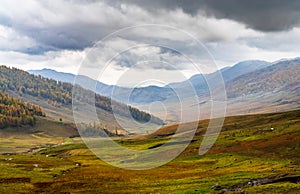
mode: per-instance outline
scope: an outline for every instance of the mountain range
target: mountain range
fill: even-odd
[[[188,91],[190,83],[196,91],[199,96],[206,94],[209,90],[205,80],[213,80],[218,76],[218,72],[207,74],[198,74],[193,76],[189,79],[183,82],[171,83],[167,85],[162,87],[156,86],[152,86],[132,88],[123,87],[112,85],[108,85],[104,83],[97,81],[96,92],[102,95],[114,98],[116,100],[126,103],[129,96],[129,103],[136,104],[150,103],[157,101],[163,101],[170,98],[175,98],[176,94],[173,90],[179,91],[187,95],[191,95],[191,91]],[[249,61],[244,61],[237,64],[231,67],[227,67],[220,70],[221,73],[225,82],[225,83],[235,78],[243,75],[263,68],[272,64],[265,61],[254,60]],[[39,75],[59,81],[67,82],[72,83],[75,81],[76,75],[68,73],[58,72],[54,70],[48,69],[44,69],[40,70],[29,70],[28,72],[32,74]],[[83,83],[82,87],[90,89],[94,86],[95,81],[90,78],[85,76],[79,75]]]
[[[143,110],[148,110],[148,104],[159,101],[164,103],[166,107],[172,109],[173,112],[177,112],[178,97],[177,94],[180,93],[182,98],[186,101],[185,110],[194,105],[189,103],[189,98],[193,97],[194,93],[189,88],[193,87],[201,104],[203,114],[209,117],[210,101],[210,90],[218,91],[220,86],[214,82],[220,72],[225,85],[227,96],[227,115],[243,114],[248,113],[260,113],[265,112],[287,110],[299,108],[299,87],[300,83],[299,79],[300,71],[300,58],[284,59],[273,62],[269,62],[258,60],[250,60],[240,62],[230,67],[226,67],[217,72],[206,74],[198,74],[193,76],[187,80],[175,83],[171,83],[163,87],[157,86],[151,86],[135,88],[129,88],[105,84],[97,81],[96,92],[102,95],[110,97],[121,102],[134,105]],[[30,70],[30,73],[57,80],[73,83],[75,79],[76,75],[72,74],[59,72],[48,69]],[[90,89],[90,83],[96,83],[90,77],[81,76],[85,81],[82,87]],[[160,116],[161,110],[159,111],[154,108],[153,113]],[[207,81],[211,82],[210,89],[207,84]]]

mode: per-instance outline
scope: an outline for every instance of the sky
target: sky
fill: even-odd
[[[24,70],[50,68],[59,71],[77,74],[82,64],[86,63],[87,55],[91,54],[91,50],[101,56],[97,64],[103,68],[112,55],[117,55],[107,67],[100,81],[110,84],[129,86],[141,83],[145,74],[149,75],[148,85],[152,77],[156,85],[177,81],[181,81],[200,72],[193,68],[188,58],[197,59],[196,63],[201,64],[201,73],[208,73],[216,70],[210,63],[206,63],[202,60],[202,53],[197,51],[197,46],[190,44],[189,38],[175,32],[148,28],[128,31],[122,34],[117,34],[100,45],[102,49],[95,49],[95,45],[111,34],[121,29],[135,26],[153,24],[170,27],[181,30],[201,43],[208,51],[218,68],[229,66],[244,60],[264,60],[272,62],[284,58],[300,57],[300,1],[294,0],[287,1],[275,0],[226,0],[222,1],[214,0],[166,0],[162,1],[132,0],[109,0],[105,1],[83,0],[71,0],[59,1],[53,0],[33,1],[1,0],[0,5],[0,64],[16,67]],[[167,44],[168,47],[157,46]],[[154,42],[158,44],[149,45]],[[160,80],[162,74],[164,79]]]

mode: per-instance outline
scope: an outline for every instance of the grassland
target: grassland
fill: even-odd
[[[0,193],[220,193],[224,192],[233,193],[299,193],[300,187],[299,181],[300,177],[300,110],[281,113],[227,117],[222,131],[215,145],[206,155],[198,156],[198,150],[208,121],[199,121],[199,127],[193,141],[181,155],[169,163],[160,167],[148,170],[136,171],[125,170],[108,165],[96,157],[93,153],[89,151],[79,138],[68,138],[64,136],[60,139],[65,143],[24,154],[6,154],[0,155]],[[134,149],[147,149],[163,144],[176,130],[176,125],[165,127],[145,137],[121,139],[115,141],[121,144]],[[47,133],[48,138],[60,138],[54,134]],[[10,143],[2,141],[0,146],[4,146]],[[41,139],[40,144],[44,144]]]
[[[15,153],[23,153],[33,149],[38,149],[49,146],[53,145],[57,145],[65,142],[66,138],[78,135],[77,129],[76,129],[74,124],[70,124],[61,122],[54,121],[43,118],[37,118],[36,125],[32,127],[33,126],[27,126],[12,128],[6,128],[0,131],[0,154]]]

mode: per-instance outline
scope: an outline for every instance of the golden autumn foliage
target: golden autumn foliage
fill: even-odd
[[[10,97],[6,94],[0,92],[0,128],[11,127],[15,127],[23,125],[32,125],[32,127],[35,123],[35,116],[45,116],[45,114],[40,107],[29,103],[25,103],[23,100],[11,97]]]

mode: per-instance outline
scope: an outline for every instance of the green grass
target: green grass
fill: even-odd
[[[99,159],[90,151],[86,147],[79,138],[63,139],[64,144],[53,147],[46,148],[34,153],[10,155],[0,155],[0,193],[91,193],[218,193],[221,191],[211,188],[218,183],[222,189],[232,189],[242,185],[242,190],[248,193],[297,193],[300,189],[300,184],[287,181],[282,181],[254,186],[244,185],[249,181],[268,177],[273,180],[282,177],[300,176],[300,157],[299,153],[300,133],[300,110],[291,112],[274,114],[231,117],[226,118],[223,130],[214,146],[207,154],[199,156],[198,149],[202,139],[203,130],[208,121],[201,121],[198,132],[194,140],[182,154],[169,163],[157,168],[139,171],[120,169],[107,164]],[[156,134],[168,134],[177,127],[168,126],[152,135],[147,135],[148,138],[128,139],[116,139],[116,143],[138,150],[145,150],[152,146],[159,145],[166,142],[170,137],[158,138]],[[232,191],[228,193],[238,193],[242,191]],[[3,144],[11,145],[3,140]],[[271,132],[270,128],[275,128]]]

